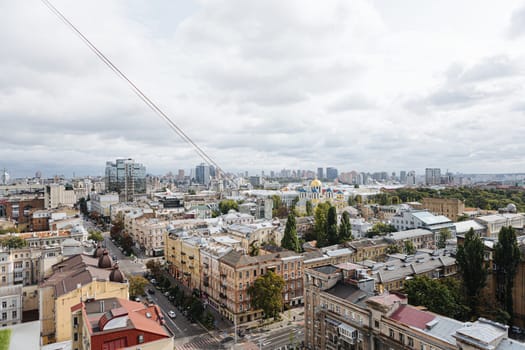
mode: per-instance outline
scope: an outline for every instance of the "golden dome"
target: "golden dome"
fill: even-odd
[[[322,185],[321,181],[319,181],[316,177],[315,179],[311,181],[310,186],[311,188],[318,187],[322,187]]]

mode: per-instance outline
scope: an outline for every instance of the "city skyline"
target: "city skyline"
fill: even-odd
[[[415,170],[420,175],[427,166],[467,173],[519,173],[525,170],[522,156],[525,106],[521,100],[524,91],[525,9],[524,1],[488,2],[433,2],[426,4],[406,0],[400,5],[378,0],[374,2],[355,1],[305,2],[258,2],[226,1],[212,2],[164,1],[146,5],[139,2],[101,1],[81,3],[53,2],[89,38],[178,123],[225,171],[296,169],[337,168],[341,171]],[[0,141],[0,168],[7,168],[13,176],[29,176],[39,169],[45,174],[64,173],[103,175],[105,161],[125,156],[143,162],[152,174],[191,168],[202,161],[89,52],[80,41],[40,3],[8,2],[0,10],[1,35],[6,49],[0,52],[0,68],[5,78],[0,86],[0,118],[4,132]]]

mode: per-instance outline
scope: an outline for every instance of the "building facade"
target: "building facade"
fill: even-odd
[[[136,163],[133,159],[129,158],[127,159],[118,159],[114,162],[106,162],[105,177],[105,187],[107,191],[113,191],[120,194],[122,201],[133,201],[136,194],[146,194],[146,167],[140,163]]]

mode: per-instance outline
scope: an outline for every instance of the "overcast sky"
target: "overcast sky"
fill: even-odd
[[[386,171],[413,170],[421,174],[425,167],[437,167],[455,172],[525,172],[525,1],[380,0],[370,1],[348,0],[271,0],[177,1],[52,0],[53,4],[226,170],[258,172],[288,168],[312,169],[334,165],[341,171]],[[129,156],[146,165],[149,173],[163,174],[180,168],[189,169],[201,161],[196,154],[133,94],[127,85],[98,60],[84,44],[39,1],[0,0],[0,168],[6,167],[13,176],[28,176],[40,169],[44,175],[103,174],[105,161]]]

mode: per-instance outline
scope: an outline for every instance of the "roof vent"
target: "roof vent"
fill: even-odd
[[[431,330],[436,324],[437,326],[438,321],[437,317],[436,319],[434,319],[426,324],[426,328],[429,330]]]

